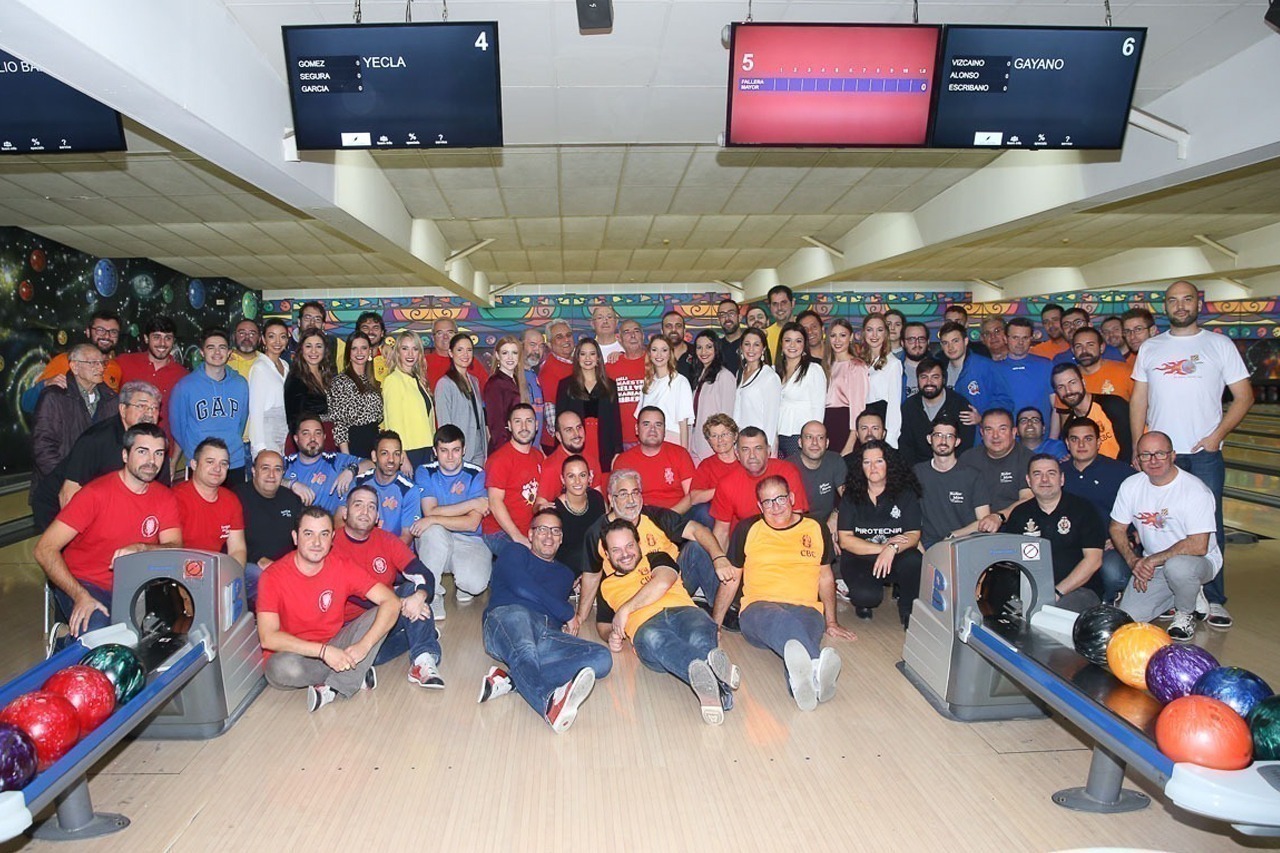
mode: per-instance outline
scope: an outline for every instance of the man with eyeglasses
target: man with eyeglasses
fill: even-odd
[[[107,359],[93,344],[80,343],[71,350],[68,357],[69,367],[63,387],[50,383],[45,385],[36,407],[32,436],[33,467],[28,501],[34,506],[36,494],[44,480],[55,477],[55,471],[68,455],[78,438],[93,424],[110,419],[116,415],[116,392],[102,380]]]
[[[922,529],[921,542],[925,549],[945,539],[967,535],[977,531],[980,520],[990,515],[991,500],[984,480],[976,469],[959,463],[955,455],[958,435],[956,421],[940,420],[933,425],[928,438],[932,453],[931,459],[916,463],[912,469],[921,486]]]
[[[733,299],[725,298],[718,303],[716,318],[722,332],[720,343],[720,354],[724,367],[736,376],[741,366],[740,346],[744,329],[741,323],[741,313],[739,305]]]
[[[997,317],[986,317],[980,325],[980,337],[990,353],[990,358],[996,362],[1001,362],[1008,356],[1009,350],[1003,321]]]
[[[912,321],[904,324],[901,337],[902,349],[896,354],[903,360],[904,368],[903,401],[918,392],[919,388],[917,374],[918,366],[923,359],[929,356],[929,345],[930,337],[928,328],[924,323]]]
[[[563,524],[552,509],[543,509],[531,518],[527,545],[514,541],[506,545],[494,562],[490,597],[483,616],[482,632],[485,651],[503,666],[492,666],[482,681],[478,702],[483,703],[515,690],[558,734],[567,730],[576,719],[580,707],[594,687],[595,681],[610,674],[613,658],[606,647],[579,637],[581,620],[570,599],[576,579],[573,569],[554,559],[563,539]]]
[[[103,376],[103,381],[114,390],[118,390],[122,384],[120,368],[115,358],[115,351],[120,337],[121,323],[119,315],[109,309],[100,309],[92,314],[88,325],[85,329],[85,337],[106,359]],[[70,367],[69,352],[53,356],[36,381],[35,386],[24,394],[24,409],[31,410],[25,405],[28,395],[38,395],[40,383],[53,384],[65,387],[66,375]],[[35,405],[35,396],[31,396],[31,406]]]
[[[302,303],[299,312],[299,322],[291,337],[286,353],[290,359],[295,352],[298,340],[302,333],[312,329],[318,329],[324,336],[326,346],[325,357],[331,372],[336,373],[342,370],[345,365],[345,342],[328,332],[326,325],[327,312],[321,302],[313,300]]]
[[[1178,642],[1191,642],[1196,632],[1195,613],[1202,588],[1218,575],[1224,562],[1215,534],[1215,495],[1202,481],[1176,464],[1177,457],[1171,437],[1160,431],[1150,431],[1137,442],[1136,459],[1142,470],[1123,482],[1111,513],[1110,536],[1114,546],[1133,573],[1131,583],[1125,590],[1119,605],[1137,621],[1150,622],[1172,606],[1175,614],[1167,632]],[[1139,557],[1131,545],[1127,533],[1130,523],[1135,527],[1144,555]]]
[[[189,373],[173,356],[176,337],[176,326],[170,317],[160,314],[149,317],[143,328],[143,336],[146,349],[142,352],[122,354],[117,359],[121,372],[123,382],[144,381],[156,387],[161,393],[161,409],[157,423],[168,434],[170,430],[165,404],[171,395],[174,386]]]
[[[121,453],[125,431],[140,423],[155,424],[160,408],[159,390],[145,382],[130,382],[122,385],[115,409],[116,417],[109,417],[88,427],[75,442],[66,456],[49,477],[43,478],[38,488],[33,490],[31,500],[33,520],[37,533],[43,532],[58,513],[84,485],[106,474],[118,471],[125,465]],[[164,465],[156,481],[168,486],[170,481],[168,465]]]
[[[1054,411],[1055,429],[1060,433],[1068,427],[1073,419],[1083,417],[1090,418],[1099,428],[1099,452],[1106,456],[1123,461],[1130,458],[1132,439],[1130,428],[1130,404],[1121,397],[1108,394],[1093,394],[1086,389],[1080,367],[1071,363],[1055,365],[1052,371],[1052,385],[1058,400]]]
[[[233,485],[244,480],[248,461],[244,437],[248,414],[248,383],[243,377],[227,368],[230,346],[228,333],[224,329],[211,328],[201,335],[201,351],[204,358],[203,365],[177,382],[170,397],[168,408],[173,438],[189,460],[193,459],[196,446],[206,438],[217,437],[226,443],[230,457],[226,482]]]
[[[1154,315],[1147,308],[1135,307],[1127,310],[1119,316],[1123,337],[1128,350],[1125,358],[1127,363],[1132,366],[1143,343],[1156,333],[1157,329]]]
[[[1171,329],[1143,342],[1133,366],[1134,387],[1130,408],[1130,426],[1136,436],[1146,428],[1167,434],[1177,455],[1177,465],[1202,481],[1214,497],[1217,549],[1225,549],[1222,504],[1226,468],[1221,444],[1246,416],[1253,402],[1250,374],[1234,343],[1227,337],[1198,327],[1201,296],[1195,285],[1186,281],[1176,281],[1165,291],[1165,306]],[[1226,599],[1223,572],[1217,572],[1206,588],[1210,627],[1225,629],[1231,627],[1233,619],[1225,606]],[[1224,413],[1222,408],[1223,390],[1230,390],[1231,401]]]
[[[1069,457],[1069,452],[1064,442],[1058,439],[1053,439],[1045,437],[1045,422],[1039,410],[1034,407],[1027,407],[1017,412],[1016,427],[1019,444],[1033,454],[1043,454],[1052,456],[1060,462],[1066,461]]]
[[[1036,407],[1045,425],[1049,425],[1052,411],[1052,391],[1050,385],[1052,365],[1049,359],[1033,354],[1031,350],[1034,329],[1031,321],[1025,317],[1013,317],[1006,323],[1005,336],[1008,351],[1005,359],[996,364],[1003,374],[1013,400],[1013,411],[1020,411],[1027,407]]]
[[[1065,441],[1071,458],[1062,465],[1065,491],[1089,501],[1104,522],[1109,520],[1120,486],[1133,472],[1132,466],[1099,454],[1099,426],[1089,418],[1082,417],[1071,420],[1066,430]],[[1113,603],[1126,586],[1130,577],[1130,569],[1108,540],[1105,546],[1100,575],[1104,603]]]

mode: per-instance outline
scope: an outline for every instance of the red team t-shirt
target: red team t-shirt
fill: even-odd
[[[670,442],[664,442],[655,456],[645,456],[642,447],[637,446],[620,454],[614,462],[613,470],[632,469],[640,473],[644,504],[670,509],[686,497],[682,481],[694,478],[695,470],[691,456],[684,448]]]
[[[716,489],[721,480],[735,469],[740,469],[741,465],[736,460],[732,462],[724,462],[718,456],[712,455],[698,464],[691,484],[691,491]]]
[[[362,598],[373,585],[366,572],[354,563],[331,552],[316,575],[308,577],[297,568],[295,550],[271,564],[264,572],[259,583],[257,613],[277,613],[281,630],[302,640],[321,643],[330,641],[345,624],[345,603],[350,596]]]
[[[161,393],[161,405],[157,425],[169,435],[168,416],[168,403],[174,387],[178,381],[188,374],[187,370],[179,364],[171,360],[157,370],[151,362],[148,352],[119,355],[116,360],[120,368],[121,384],[133,381],[144,381],[155,385]]]
[[[374,528],[364,541],[353,540],[344,529],[335,532],[331,554],[345,559],[364,570],[369,582],[365,591],[375,583],[380,583],[394,589],[399,573],[416,558],[413,552],[396,536],[380,528]],[[360,616],[366,609],[361,603],[366,600],[363,594],[354,601],[348,599],[344,607],[343,620],[348,622]]]
[[[539,497],[549,502],[554,502],[564,489],[561,480],[561,473],[564,462],[570,455],[562,445],[557,445],[556,449],[550,455],[546,456],[541,466],[540,482],[538,492]],[[588,458],[589,478],[589,487],[594,489],[599,488],[599,473],[592,468]]]
[[[735,470],[728,473],[718,485],[710,506],[710,513],[715,520],[729,522],[731,533],[740,521],[760,514],[756,496],[756,486],[764,478],[775,475],[784,477],[795,497],[794,510],[802,514],[808,511],[809,505],[802,479],[794,466],[782,460],[770,458],[764,471],[759,477],[753,477],[740,465]]]
[[[504,504],[516,528],[522,532],[527,531],[534,514],[544,456],[541,450],[531,446],[528,453],[521,453],[515,449],[516,445],[514,441],[504,445],[488,457],[485,467],[485,487],[504,488]],[[482,529],[483,534],[497,533],[502,530],[491,512],[483,518]]]
[[[242,507],[238,497],[227,488],[219,487],[216,500],[210,503],[200,495],[192,481],[188,480],[173,488],[172,493],[179,506],[181,517],[184,547],[215,552],[225,552],[228,538],[232,531],[243,531],[245,526]]]
[[[538,379],[547,410],[544,425],[544,435],[539,439],[543,446],[550,447],[556,443],[554,437],[555,423],[551,413],[556,401],[560,382],[572,375],[572,362],[563,360],[553,354],[549,354],[539,372]]]
[[[625,354],[620,354],[616,361],[606,365],[606,374],[615,383],[623,432],[622,440],[626,445],[637,442],[636,427],[636,410],[642,393],[645,374],[645,358],[643,354],[635,358],[627,358]]]
[[[63,551],[63,556],[72,575],[78,580],[111,591],[113,577],[112,558],[116,550],[130,544],[158,545],[161,531],[181,528],[180,510],[171,490],[157,483],[150,483],[143,494],[135,494],[124,483],[119,472],[98,477],[76,493],[56,518],[77,531],[77,535]]]

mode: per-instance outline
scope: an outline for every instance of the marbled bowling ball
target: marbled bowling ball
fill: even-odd
[[[1228,705],[1213,699],[1195,695],[1178,698],[1166,706],[1157,719],[1155,733],[1158,746],[1165,755],[1176,762],[1186,762],[1217,770],[1238,770],[1248,766],[1253,758],[1253,746],[1249,726]]]
[[[1237,667],[1219,667],[1203,675],[1193,687],[1192,693],[1216,699],[1225,703],[1246,719],[1257,704],[1274,695],[1274,691],[1262,678],[1247,670]]]
[[[73,706],[63,696],[43,691],[36,691],[20,695],[9,703],[0,713],[0,723],[7,723],[17,727],[29,737],[36,750],[38,770],[42,771],[63,756],[73,747],[80,737],[79,721]]]
[[[1107,663],[1107,648],[1115,631],[1122,626],[1134,621],[1125,611],[1109,605],[1101,604],[1084,610],[1077,618],[1072,629],[1073,645],[1076,651],[1095,665],[1105,667]]]
[[[1173,642],[1165,630],[1151,624],[1134,622],[1122,626],[1115,631],[1107,648],[1107,664],[1113,675],[1129,686],[1141,690],[1146,689],[1146,670],[1148,662],[1157,650]]]
[[[36,747],[29,737],[19,728],[9,723],[0,723],[0,792],[20,790],[27,785],[36,774],[38,765]]]
[[[118,644],[106,644],[90,651],[81,659],[80,663],[100,671],[111,681],[115,688],[117,705],[125,704],[142,690],[146,682],[146,671],[136,653],[128,647]]]
[[[44,684],[43,690],[61,695],[68,700],[76,710],[83,736],[94,730],[112,714],[116,705],[115,686],[103,672],[85,665],[74,665],[55,672]]]
[[[1254,748],[1254,756],[1259,760],[1280,760],[1280,696],[1272,696],[1258,703],[1250,714],[1248,721]]]
[[[1159,702],[1168,703],[1175,699],[1190,695],[1195,684],[1204,674],[1218,667],[1218,662],[1210,653],[1195,645],[1170,644],[1159,649],[1152,655],[1146,669],[1146,687]]]

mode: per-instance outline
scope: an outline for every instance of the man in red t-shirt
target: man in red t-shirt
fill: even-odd
[[[409,682],[424,688],[443,689],[444,682],[437,668],[442,653],[430,603],[434,597],[435,581],[431,572],[399,537],[378,526],[380,496],[370,484],[354,486],[346,498],[346,512],[342,528],[335,534],[332,553],[348,560],[363,569],[371,582],[383,584],[393,589],[399,601],[399,616],[374,658],[373,666],[389,662],[408,651],[411,663],[408,673]],[[347,623],[356,619],[372,605],[362,597],[346,599],[343,617]]]
[[[563,320],[557,320],[548,325],[547,332],[549,339],[549,353],[539,373],[538,379],[545,403],[544,412],[544,434],[541,439],[542,446],[549,452],[554,443],[555,407],[560,382],[572,374],[572,355],[574,348],[574,339],[572,330],[568,322]]]
[[[555,434],[558,442],[557,448],[542,461],[538,497],[540,505],[551,505],[563,490],[561,473],[564,462],[569,456],[584,453],[586,435],[581,416],[575,412],[565,411],[557,413]],[[591,468],[588,461],[589,488],[600,488],[599,473]]]
[[[334,700],[339,695],[348,698],[363,688],[372,689],[377,685],[373,663],[385,637],[400,615],[400,600],[388,586],[371,580],[365,570],[345,558],[331,554],[334,532],[333,519],[324,509],[310,505],[301,512],[294,535],[296,550],[272,564],[263,574],[259,586],[257,610],[259,640],[267,657],[265,672],[269,684],[280,689],[307,688],[308,709],[313,712]],[[366,598],[377,606],[344,623],[344,602],[351,596]]]
[[[436,385],[452,366],[449,344],[451,340],[458,332],[458,327],[455,321],[450,318],[441,318],[434,321],[432,334],[433,350],[425,355],[425,362],[429,383],[433,393]],[[476,378],[482,391],[490,376],[478,358],[474,358],[467,372]]]
[[[68,624],[72,636],[109,625],[114,558],[160,547],[182,547],[180,511],[169,489],[154,482],[165,462],[166,437],[155,424],[139,423],[125,431],[123,445],[124,469],[98,477],[77,491],[37,542],[33,555],[53,585],[59,618]]]
[[[172,489],[180,509],[184,545],[188,548],[226,553],[243,566],[248,558],[243,511],[239,498],[229,489],[223,487],[229,464],[229,452],[223,439],[214,437],[203,440],[194,451],[191,478]]]
[[[158,424],[169,436],[168,415],[168,402],[172,391],[177,382],[189,372],[171,357],[174,348],[176,327],[172,319],[164,315],[153,315],[143,329],[146,351],[119,355],[116,360],[120,368],[121,382],[142,381],[153,385],[160,390],[162,396]]]
[[[691,457],[687,450],[675,444],[665,441],[665,417],[661,409],[648,405],[639,411],[637,418],[639,445],[618,455],[613,470],[628,469],[637,471],[641,477],[646,504],[670,509],[679,514],[687,512],[692,504],[690,490],[695,468]]]
[[[512,407],[507,422],[512,439],[488,457],[485,466],[485,482],[489,498],[489,512],[482,520],[482,531],[486,543],[496,556],[509,540],[529,547],[527,532],[533,517],[544,458],[543,453],[533,446],[536,428],[536,414],[531,404],[521,403]]]
[[[739,522],[760,514],[756,496],[756,485],[766,477],[776,475],[785,478],[794,496],[794,510],[802,514],[808,512],[809,506],[803,482],[795,466],[776,458],[769,458],[767,435],[757,427],[746,427],[739,433],[736,444],[739,467],[726,475],[717,486],[710,508],[711,516],[715,521],[714,534],[723,547],[727,548],[729,539]]]
[[[623,430],[623,450],[632,448],[638,442],[634,430],[636,408],[641,398],[645,376],[645,361],[646,347],[640,322],[629,318],[619,325],[619,337],[623,346],[623,352],[611,356],[606,368],[606,373],[615,384]]]

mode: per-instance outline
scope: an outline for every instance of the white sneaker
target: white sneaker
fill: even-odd
[[[431,659],[427,658],[423,663],[413,663],[408,672],[408,681],[418,686],[433,689],[443,689],[445,684],[435,664]]]
[[[1207,621],[1211,628],[1224,629],[1230,628],[1233,624],[1233,619],[1224,604],[1212,603],[1208,605],[1208,614]]]
[[[475,596],[459,588],[455,588],[456,599],[458,604],[465,604],[471,602]]]
[[[1198,593],[1193,614],[1196,621],[1205,621],[1209,613],[1210,607],[1202,587]]]
[[[560,733],[567,731],[576,718],[579,707],[591,693],[595,682],[595,674],[593,669],[586,667],[579,671],[574,678],[555,690],[550,699],[545,717],[555,733]]]
[[[792,639],[785,644],[783,657],[793,698],[800,710],[811,711],[816,708],[818,700],[813,661],[804,647],[798,640]]]
[[[1195,621],[1192,613],[1181,611],[1177,611],[1168,629],[1169,636],[1174,640],[1180,642],[1189,642],[1194,639],[1196,631]]]
[[[59,640],[69,635],[70,631],[68,625],[63,622],[54,622],[50,628],[49,633],[46,639],[45,654],[45,659],[51,658],[58,649]]]
[[[834,697],[836,682],[841,672],[842,664],[841,658],[833,648],[827,647],[821,650],[820,655],[816,662],[814,676],[817,699],[819,703],[825,702]]]
[[[726,652],[722,648],[716,647],[708,654],[707,662],[716,678],[727,688],[732,691],[736,691],[740,685],[741,678],[739,667],[731,662]]]
[[[331,686],[324,684],[307,687],[307,692],[308,712],[314,712],[335,700],[337,695],[335,690]]]
[[[446,614],[444,596],[441,591],[437,591],[430,604],[433,620],[437,623],[443,622],[446,618]]]
[[[491,666],[482,682],[478,703],[483,703],[491,699],[510,693],[514,690],[513,682],[508,673],[504,670],[496,666]]]
[[[849,590],[846,582],[842,579],[837,579],[836,584],[836,591],[842,596],[847,598],[849,594]]]

